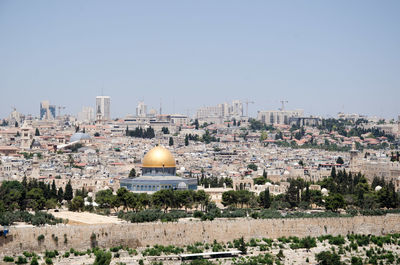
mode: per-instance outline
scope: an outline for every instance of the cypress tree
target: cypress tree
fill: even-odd
[[[58,202],[62,203],[61,202],[63,201],[64,197],[64,193],[62,188],[61,186],[58,190],[57,197]]]
[[[264,208],[270,208],[271,202],[270,194],[269,189],[270,188],[266,188],[264,192]]]
[[[241,254],[247,254],[247,249],[243,236],[239,239],[239,246],[238,250],[241,251]]]
[[[187,134],[185,137],[185,146],[188,146],[189,144],[189,137]]]
[[[73,196],[73,191],[70,179],[69,181],[66,185],[65,190],[64,199],[68,201],[72,200]]]
[[[309,189],[309,185],[307,185],[306,188],[304,201],[309,202],[310,202],[311,198],[310,192]]]
[[[57,198],[57,190],[55,182],[55,180],[53,180],[51,188],[51,193],[50,191],[51,197],[52,198]]]

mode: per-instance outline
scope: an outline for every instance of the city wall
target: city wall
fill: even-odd
[[[283,236],[296,236],[300,237],[311,236],[318,236],[326,234],[339,235],[345,235],[349,233],[382,235],[390,233],[400,233],[400,215],[393,214],[384,216],[360,216],[348,218],[317,218],[295,219],[243,219],[227,220],[175,222],[163,223],[146,223],[134,224],[130,223],[120,224],[80,225],[63,225],[39,227],[11,227],[8,238],[0,237],[0,256],[6,255],[17,254],[27,251],[41,252],[47,250],[66,250],[72,248],[79,250],[85,250],[93,246],[108,247],[123,245],[134,248],[142,246],[158,244],[166,245],[170,244],[182,246],[196,242],[210,242],[214,240],[226,242],[243,236],[247,241],[251,238],[277,238]],[[44,235],[44,240],[38,240],[39,235]]]

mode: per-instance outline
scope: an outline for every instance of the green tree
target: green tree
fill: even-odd
[[[35,132],[35,136],[40,136],[40,133],[38,128],[36,128]]]
[[[46,201],[43,190],[39,188],[33,188],[26,194],[28,201],[27,207],[35,210],[35,211],[44,209]]]
[[[224,206],[228,206],[232,205],[236,206],[238,202],[238,195],[236,191],[232,190],[224,192],[223,191],[222,198],[222,203]]]
[[[331,194],[325,198],[325,207],[328,211],[329,210],[336,212],[338,209],[343,208],[346,206],[344,198],[341,194],[335,193],[333,194]]]
[[[57,200],[54,198],[52,198],[45,201],[45,207],[47,210],[51,209],[55,209],[57,206]]]
[[[309,185],[307,185],[306,188],[304,199],[304,201],[309,202],[311,201],[311,194],[309,189]]]
[[[200,129],[199,128],[199,124],[198,119],[195,119],[194,123],[191,125],[194,125],[196,130]]]
[[[128,209],[130,208],[136,210],[138,207],[138,198],[137,194],[130,192],[129,192],[124,195],[124,200],[126,204]]]
[[[65,189],[64,198],[67,201],[71,201],[73,197],[73,191],[71,183],[71,181],[70,179],[66,185]]]
[[[339,156],[336,161],[337,164],[342,164],[340,165],[344,164],[344,159],[343,161],[342,157]]]
[[[316,255],[316,259],[319,263],[321,265],[339,265],[343,264],[340,262],[340,256],[334,252],[327,251],[323,251],[317,254]]]
[[[255,197],[253,193],[247,190],[240,190],[235,192],[237,192],[238,199],[238,203],[240,203],[242,208],[246,205],[249,206],[250,202],[255,199]]]
[[[69,210],[74,211],[79,211],[83,210],[84,206],[84,200],[82,196],[75,196],[70,203],[69,208]]]
[[[195,194],[195,203],[200,204],[201,206],[202,211],[209,202],[210,200],[208,193],[207,195],[204,190],[198,190]]]
[[[245,242],[243,236],[239,239],[239,246],[238,250],[241,251],[242,254],[247,254],[247,247]]]
[[[185,135],[185,146],[188,146],[189,144],[189,136],[187,135]]]
[[[57,199],[60,204],[63,200],[64,198],[64,193],[62,188],[61,186],[58,190],[57,195]]]
[[[122,187],[117,190],[117,196],[119,200],[124,208],[124,210],[127,209],[128,205],[128,201],[127,200],[128,198],[127,193],[131,193],[124,187]]]
[[[176,205],[176,201],[174,191],[170,189],[165,189],[158,191],[153,194],[152,199],[153,204],[159,207],[164,208],[164,212],[168,212],[167,211],[168,208],[172,208]]]
[[[95,198],[96,198],[95,201],[99,206],[101,208],[111,208],[114,198],[113,198],[114,196],[111,190],[109,189],[105,189],[107,190],[102,190],[97,192]]]
[[[53,180],[51,188],[51,193],[50,191],[51,197],[52,198],[57,198],[57,190],[55,182],[55,180]]]
[[[111,262],[112,256],[111,252],[108,251],[106,252],[100,249],[100,250],[95,251],[95,263],[94,261],[93,265],[109,265]]]
[[[258,167],[253,163],[252,163],[248,165],[247,168],[253,170],[253,171],[257,171]]]
[[[129,176],[127,177],[131,178],[135,178],[136,176],[136,172],[135,168],[132,168],[130,171]]]
[[[173,146],[174,144],[174,142],[173,137],[170,137],[169,140],[169,146]]]
[[[264,192],[264,198],[263,207],[266,208],[270,208],[271,204],[271,199],[270,195],[269,188],[266,188]]]

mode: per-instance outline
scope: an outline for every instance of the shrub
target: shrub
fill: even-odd
[[[30,265],[39,265],[37,257],[33,257],[31,261]]]
[[[42,234],[38,236],[37,240],[39,241],[43,241],[45,238],[46,237]]]
[[[257,243],[255,239],[253,238],[251,238],[249,244],[251,247],[257,247],[258,244]]]
[[[27,261],[26,257],[20,256],[18,256],[18,258],[16,262],[14,263],[19,264],[26,264],[27,262]]]
[[[363,263],[362,258],[353,256],[351,258],[351,264],[354,265],[363,265]]]
[[[58,254],[58,251],[57,250],[51,251],[46,250],[45,253],[45,257],[51,258],[55,258]]]
[[[262,251],[267,251],[269,249],[267,245],[263,244],[259,246],[259,250]]]
[[[335,245],[341,245],[345,244],[345,239],[341,236],[340,235],[336,237],[332,237],[329,239],[329,243]]]
[[[14,258],[9,256],[5,256],[3,259],[4,262],[14,262]]]
[[[109,265],[112,257],[111,252],[105,252],[102,250],[99,250],[95,251],[95,257],[96,255],[95,262],[94,261],[93,265]]]
[[[315,255],[317,260],[318,261],[320,265],[341,265],[340,258],[340,256],[334,252],[327,251],[323,251]]]
[[[204,213],[200,211],[196,211],[193,213],[193,217],[197,218],[201,218],[204,214]]]
[[[124,247],[120,246],[118,247],[111,247],[110,250],[112,252],[117,252]]]

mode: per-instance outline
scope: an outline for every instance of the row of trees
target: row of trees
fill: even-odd
[[[222,199],[223,206],[273,208],[278,209],[309,208],[311,204],[324,207],[328,210],[334,211],[348,207],[353,208],[359,208],[365,210],[373,210],[381,208],[398,208],[400,205],[400,200],[399,195],[395,190],[393,182],[385,182],[383,178],[375,178],[370,186],[363,175],[347,173],[345,170],[336,172],[336,168],[333,168],[330,176],[317,183],[322,187],[329,190],[329,195],[325,196],[318,190],[310,190],[310,183],[302,179],[289,179],[290,184],[286,193],[273,196],[271,196],[268,189],[262,192],[258,196],[245,190],[223,192]],[[378,185],[381,188],[375,190]]]
[[[66,183],[65,190],[61,188],[57,189],[54,180],[51,185],[33,179],[28,181],[25,176],[21,182],[17,181],[4,181],[0,187],[0,211],[8,211],[21,210],[23,211],[27,209],[38,210],[56,208],[58,203],[60,203],[64,200],[69,201],[73,200],[73,190],[70,182]]]
[[[150,138],[150,139],[155,137],[155,133],[153,128],[152,127],[148,127],[148,128],[144,130],[144,129],[140,127],[136,127],[135,130],[129,130],[127,126],[126,131],[126,136],[134,137],[139,138]]]
[[[221,139],[217,138],[211,134],[209,130],[206,130],[204,135],[201,137],[198,136],[200,135],[192,134],[186,134],[185,137],[185,146],[188,146],[189,144],[189,140],[196,141],[200,141],[205,143],[208,144],[212,142],[219,142],[220,140]]]
[[[111,208],[118,212],[121,208],[125,211],[134,210],[132,211],[138,212],[145,209],[151,208],[164,209],[165,213],[169,209],[179,209],[183,208],[188,209],[200,207],[203,210],[210,201],[209,196],[202,190],[195,191],[191,190],[160,190],[151,195],[144,193],[132,193],[123,187],[117,190],[115,196],[110,189],[100,191],[96,193],[96,202],[100,208],[107,209]]]
[[[345,201],[346,205],[358,207],[365,209],[390,208],[396,208],[400,206],[400,199],[399,195],[395,190],[395,186],[392,181],[386,181],[382,178],[375,177],[370,185],[364,176],[359,173],[355,175],[348,173],[344,170],[336,172],[336,168],[332,168],[330,176],[319,182],[321,186],[328,189],[331,194],[340,194]],[[380,185],[380,189],[374,189]]]
[[[226,187],[232,187],[232,179],[228,177],[220,177],[220,178],[213,176],[209,177],[205,177],[204,174],[203,172],[201,178],[197,177],[198,186],[199,185],[201,185],[207,188],[209,187],[213,188],[218,187],[224,187],[224,183]]]

